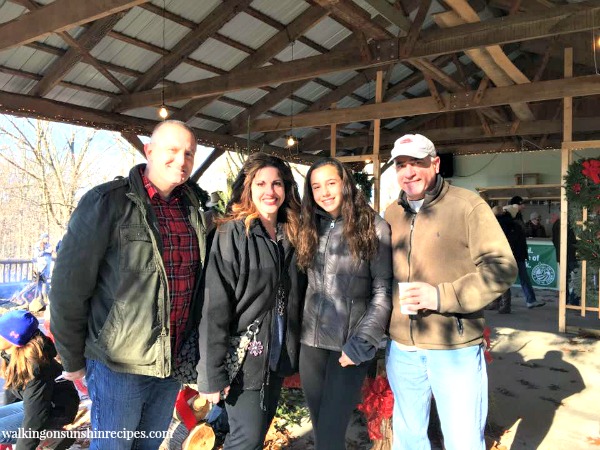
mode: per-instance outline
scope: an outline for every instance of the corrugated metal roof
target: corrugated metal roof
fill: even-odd
[[[170,12],[178,15],[194,22],[199,23],[211,13],[215,7],[222,3],[220,0],[208,0],[194,1],[192,8],[189,0],[166,0],[166,10]],[[151,3],[160,8],[163,8],[163,0],[152,0]]]
[[[3,6],[0,7],[0,23],[5,23],[13,20],[22,15],[26,10],[26,8],[16,4],[10,2],[6,2]]]
[[[74,68],[68,72],[64,79],[66,81],[99,89],[106,91],[117,93],[121,93],[119,90],[114,84],[108,80],[94,67],[87,63],[81,62],[74,66]],[[133,82],[132,78],[121,75],[128,80],[124,82]]]
[[[309,8],[309,4],[302,0],[279,0],[275,2],[271,0],[254,0],[250,6],[257,10],[279,22],[285,25],[289,24],[293,20],[304,11]]]
[[[0,52],[0,65],[14,69],[21,70],[38,74],[43,73],[44,69],[48,67],[54,60],[56,56],[40,51],[34,50],[28,47],[20,47]]]
[[[168,80],[175,81],[181,83],[189,82],[209,78],[216,76],[216,74],[184,63],[176,67],[174,70],[167,74],[166,79]],[[159,62],[155,63],[159,65]]]
[[[196,50],[189,56],[194,59],[228,71],[232,69],[249,55],[242,51],[230,46],[211,38],[209,38]]]
[[[202,112],[208,115],[218,118],[226,120],[231,120],[236,116],[244,110],[240,107],[228,104],[217,100],[202,109]]]
[[[330,92],[330,90],[320,84],[310,81],[303,86],[294,92],[294,94],[307,100],[314,102],[324,95]]]
[[[316,42],[326,48],[331,49],[352,34],[348,29],[344,27],[338,22],[328,17],[326,17],[319,22],[307,31],[304,36]]]
[[[108,105],[110,100],[108,98],[87,92],[78,91],[67,87],[57,86],[51,90],[47,97],[54,100],[65,102],[81,106],[100,109]]]
[[[226,97],[230,98],[246,103],[253,104],[255,103],[267,94],[267,91],[260,89],[249,89],[247,90],[231,92],[227,93]]]
[[[243,12],[241,12],[222,27],[219,32],[223,35],[252,48],[257,49],[271,37],[277,33],[277,30],[253,17]]]
[[[142,72],[146,71],[161,58],[158,54],[115,39],[107,36],[103,38],[99,44],[92,50],[91,54],[100,60]]]

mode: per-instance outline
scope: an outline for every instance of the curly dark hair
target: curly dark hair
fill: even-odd
[[[305,270],[312,265],[318,246],[318,235],[316,210],[320,208],[315,202],[310,181],[313,171],[326,165],[330,165],[335,168],[342,182],[342,191],[341,214],[343,221],[343,234],[352,255],[357,260],[370,260],[375,256],[379,243],[375,226],[375,217],[377,213],[369,206],[363,193],[357,189],[352,173],[335,158],[321,158],[313,164],[307,173],[304,194],[302,202],[301,224],[297,247],[298,265]]]
[[[277,213],[277,222],[284,224],[285,235],[292,245],[296,245],[300,226],[300,198],[297,184],[293,177],[289,163],[278,157],[260,152],[251,155],[246,161],[233,183],[231,196],[226,208],[225,216],[217,220],[218,225],[234,220],[244,220],[247,233],[254,218],[259,218],[259,214],[252,200],[251,188],[253,179],[259,170],[268,167],[273,167],[277,169],[284,183],[285,198]]]

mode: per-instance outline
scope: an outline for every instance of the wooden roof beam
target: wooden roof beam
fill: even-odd
[[[30,95],[43,97],[49,93],[68,73],[74,66],[82,60],[85,56],[76,46],[71,45],[65,54],[54,62],[45,72],[42,79],[29,91]],[[125,14],[125,12],[121,12],[94,22],[76,41],[79,46],[88,52],[94,48],[108,33]],[[69,39],[74,40],[68,32],[62,32],[58,34],[69,44]],[[28,0],[30,4],[30,9],[40,8],[35,2]]]
[[[104,0],[92,1],[70,0],[57,0],[38,10],[24,15],[15,20],[0,26],[0,51],[24,45],[47,36],[55,32],[66,31],[76,26],[100,19],[144,3],[149,0]]]
[[[419,129],[420,133],[425,135],[435,143],[480,140],[485,139],[518,136],[530,136],[548,134],[560,134],[562,130],[562,124],[560,120],[538,120],[529,122],[522,122],[517,135],[513,130],[513,123],[490,124],[491,134],[489,135],[479,126],[474,126],[428,129]],[[582,117],[574,119],[574,132],[581,133],[589,133],[598,131],[597,123],[600,123],[600,117]],[[361,135],[336,139],[338,148],[356,148],[367,144],[373,137]],[[392,145],[396,139],[405,133],[400,131],[381,131],[381,145]]]
[[[23,117],[30,117],[114,131],[150,136],[152,131],[159,121],[150,120],[83,107],[44,98],[40,98],[19,94],[0,92],[0,111],[13,115]],[[227,135],[223,135],[209,131],[193,128],[198,144],[212,147],[214,146],[232,150],[242,148],[247,149],[247,140]],[[250,148],[254,151],[263,151],[284,157],[289,157],[287,150],[281,148],[250,141]],[[304,163],[309,163],[317,159],[308,153],[295,156]]]
[[[252,70],[253,67],[259,67],[267,62],[273,57],[284,49],[293,41],[328,15],[326,11],[318,7],[310,7],[295,19],[283,30],[277,33],[259,48],[256,52],[245,59],[232,70],[228,76],[234,76],[247,70]],[[179,120],[187,121],[198,111],[219,97],[223,93],[215,93],[216,95],[198,100],[193,100],[187,103],[175,117]]]
[[[204,42],[240,12],[249,6],[252,0],[231,0],[220,4],[203,20],[190,32],[183,37],[171,50],[156,63],[141,77],[137,81],[133,91],[136,92],[153,88],[162,78],[168,74],[180,64],[200,46]]]
[[[566,79],[553,80],[527,84],[493,88],[488,89],[479,104],[474,105],[472,92],[445,94],[440,94],[446,106],[442,111],[432,97],[421,98],[371,105],[296,115],[293,119],[294,127],[299,128],[319,126],[328,124],[347,123],[359,121],[421,115],[438,112],[450,112],[484,107],[505,105],[513,102],[517,99],[527,102],[551,100],[566,97],[574,97],[596,95],[600,94],[600,85],[597,74]],[[253,131],[265,131],[284,130],[290,128],[290,117],[285,117],[255,120],[251,127]]]
[[[470,48],[532,39],[593,29],[596,23],[600,23],[600,0],[591,0],[583,4],[574,4],[554,8],[546,12],[534,14],[522,14],[500,19],[493,19],[484,22],[465,24],[445,30],[434,30],[423,32],[413,51],[414,57],[429,57],[444,54],[450,54]],[[403,44],[403,38],[379,42],[371,48],[373,56],[369,59],[356,58],[359,49],[332,52],[328,54],[311,57],[270,67],[261,67],[233,73],[219,77],[187,83],[165,89],[165,99],[171,101],[220,95],[227,92],[310,78],[326,73],[377,67],[401,60],[398,55],[398,46]],[[160,104],[161,98],[161,89],[154,89],[124,96],[118,110],[124,110]]]

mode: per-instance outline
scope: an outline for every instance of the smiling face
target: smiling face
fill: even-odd
[[[337,170],[333,165],[328,164],[314,170],[311,174],[310,183],[314,200],[317,205],[330,214],[333,218],[337,218],[341,214],[342,200],[342,180]]]
[[[409,200],[419,200],[424,198],[425,192],[433,188],[436,180],[436,176],[439,171],[440,160],[439,157],[427,157],[420,159],[413,158],[408,156],[398,156],[394,161],[398,183],[401,189],[406,193]]]
[[[252,181],[251,186],[252,201],[261,217],[273,223],[276,221],[277,215],[279,208],[283,203],[285,199],[285,192],[284,183],[278,171],[275,167],[269,166],[261,169],[257,171]]]
[[[150,181],[157,189],[163,198],[168,197],[175,187],[184,183],[189,179],[193,168],[196,145],[194,138],[189,131],[180,125],[167,123],[155,131],[151,143],[145,145],[145,150],[147,161],[146,175]]]

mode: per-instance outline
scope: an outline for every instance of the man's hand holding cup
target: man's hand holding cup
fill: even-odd
[[[417,314],[419,309],[426,309],[437,310],[437,290],[434,286],[421,282],[399,282],[398,287],[400,306],[402,314],[411,315]]]

